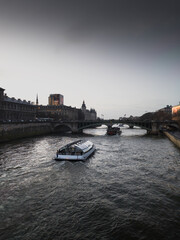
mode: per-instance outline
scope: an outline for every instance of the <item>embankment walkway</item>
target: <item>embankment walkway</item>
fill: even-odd
[[[180,148],[180,131],[164,131],[164,133],[176,146]]]

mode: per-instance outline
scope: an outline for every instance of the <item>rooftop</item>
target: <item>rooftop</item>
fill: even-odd
[[[5,96],[4,99],[5,101],[15,103],[24,104],[28,105],[26,104],[30,105],[34,105],[29,101],[19,99],[15,99],[14,97],[11,98],[7,96]]]

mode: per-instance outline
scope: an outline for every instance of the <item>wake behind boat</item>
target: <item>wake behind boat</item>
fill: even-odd
[[[74,142],[73,142],[66,145],[58,150],[57,151],[56,155],[55,160],[70,160],[72,161],[85,160],[93,154],[96,149],[93,143],[89,141],[85,141],[79,140]]]

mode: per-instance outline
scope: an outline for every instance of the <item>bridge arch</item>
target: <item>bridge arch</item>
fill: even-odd
[[[53,132],[56,133],[71,132],[72,132],[72,129],[70,125],[68,124],[56,124],[53,128]]]
[[[100,125],[105,125],[109,126],[106,124],[92,123],[87,123],[85,124],[79,124],[78,126],[78,130],[81,131],[84,129],[92,128],[102,126]]]

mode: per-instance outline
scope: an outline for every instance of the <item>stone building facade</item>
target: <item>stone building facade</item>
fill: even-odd
[[[23,101],[19,99],[18,100],[12,97],[13,98],[8,97],[4,92],[5,89],[1,88],[0,89],[0,121],[3,122],[13,122],[24,121],[35,120],[36,109],[35,105],[33,105],[29,100],[28,102],[24,100]]]
[[[34,121],[38,121],[39,119],[50,120],[65,120],[74,121],[91,120],[95,120],[96,118],[96,111],[93,109],[87,110],[84,101],[81,109],[75,108],[69,106],[61,105],[38,105],[38,96],[36,99],[36,105],[33,104],[29,101],[22,100],[8,97],[5,93],[4,95],[4,89],[0,87],[0,122],[19,122]]]
[[[91,110],[86,109],[86,105],[84,101],[83,100],[83,105],[82,103],[81,109],[84,115],[84,120],[96,120],[97,116],[97,114],[95,110],[96,109],[89,109]]]
[[[179,105],[173,106],[172,109],[172,120],[176,121],[180,127],[180,103]]]
[[[47,118],[54,120],[74,120],[82,120],[83,116],[82,117],[82,113],[80,109],[70,107],[63,105],[58,106],[48,105],[39,105],[37,108],[36,117],[39,119]]]
[[[81,109],[75,108],[69,106],[63,105],[55,106],[57,105],[38,105],[37,108],[36,117],[40,120],[44,119],[55,120],[66,120],[73,121],[92,120],[96,120],[97,115],[95,110],[93,109],[87,110],[84,101],[82,106]]]

